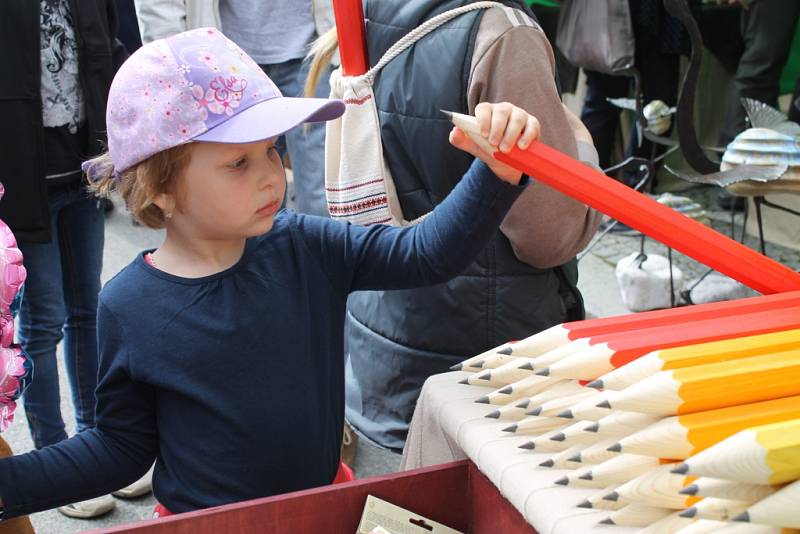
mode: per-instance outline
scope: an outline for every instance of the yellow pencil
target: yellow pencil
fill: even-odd
[[[785,351],[800,348],[800,328],[777,332],[736,338],[672,348],[654,351],[623,366],[616,368],[588,385],[599,389],[621,390],[661,371],[719,362]]]
[[[617,451],[674,459],[684,459],[705,449],[742,430],[755,426],[800,418],[800,395],[778,399],[665,418],[620,440]]]
[[[586,467],[555,481],[555,484],[579,487],[602,488],[612,484],[621,484],[629,481],[636,477],[660,466],[661,464],[658,459],[639,455],[630,455],[622,454],[597,465]]]
[[[538,379],[543,378],[535,375],[522,380],[493,391],[475,400],[475,402],[479,403],[499,405],[505,405],[523,398],[535,395],[551,387],[560,381],[553,379],[543,381]]]
[[[636,412],[616,411],[593,423],[587,423],[583,430],[587,432],[592,432],[604,437],[623,436],[628,436],[642,430],[663,419],[659,416]]]
[[[733,517],[737,516],[746,510],[749,505],[744,502],[725,499],[713,498],[704,498],[693,506],[683,511],[680,515],[687,518],[708,519],[723,521],[730,521]]]
[[[751,506],[739,516],[735,517],[733,521],[749,522],[770,525],[778,527],[800,528],[800,481],[796,481]]]
[[[800,350],[796,350],[726,362],[716,363],[660,372],[622,391],[610,401],[611,408],[664,415],[678,415],[790,396],[800,394]]]
[[[616,502],[603,499],[604,496],[616,489],[617,485],[611,485],[598,492],[593,494],[576,505],[576,507],[588,509],[604,510],[608,510],[612,511],[620,509],[628,505],[618,501]]]
[[[691,457],[675,469],[676,473],[722,478],[756,484],[777,484],[791,481],[800,478],[800,419],[755,427],[742,431]]]
[[[556,415],[562,418],[596,421],[612,413],[610,407],[609,400],[612,396],[617,394],[617,392],[611,391],[603,391],[598,394],[598,396],[585,399],[577,403],[573,406]]]
[[[691,506],[701,499],[694,497],[688,497],[678,494],[679,490],[692,482],[692,478],[670,473],[674,464],[665,464],[646,473],[622,485],[613,492],[605,497],[606,500],[621,500],[628,503],[635,502],[652,506],[676,509],[681,509]]]
[[[674,511],[670,509],[650,506],[633,503],[613,512],[605,519],[599,522],[600,525],[612,525],[634,527],[642,527],[647,526],[667,516],[671,515]]]
[[[750,503],[755,503],[775,493],[782,486],[774,486],[758,484],[751,484],[723,479],[708,477],[700,477],[694,482],[680,491],[681,494],[690,495],[696,495],[702,497],[710,497],[734,500]]]

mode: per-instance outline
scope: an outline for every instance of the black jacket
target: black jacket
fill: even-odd
[[[20,242],[44,243],[51,239],[45,179],[45,150],[40,83],[40,2],[36,0],[3,0],[0,4],[0,49],[4,50],[3,73],[0,78],[0,179],[6,192],[0,203],[0,216],[11,228]],[[105,117],[107,93],[116,70],[127,55],[123,47],[115,38],[117,29],[116,14],[113,0],[69,0],[79,48],[79,75],[84,97],[86,116],[90,139],[87,158],[98,154],[103,150],[105,139]]]

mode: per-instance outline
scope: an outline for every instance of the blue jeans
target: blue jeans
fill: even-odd
[[[31,435],[37,449],[59,442],[67,437],[60,409],[60,396],[55,347],[64,338],[64,363],[70,384],[78,432],[94,426],[95,402],[98,368],[96,317],[104,241],[104,212],[80,183],[48,188],[51,237],[50,244],[20,244],[27,275],[19,316],[19,341],[34,363],[34,377],[23,398]]]
[[[307,128],[300,126],[295,128],[284,135],[277,145],[281,155],[288,150],[294,181],[294,207],[298,212],[329,217],[324,188],[324,164],[325,122],[322,123],[309,123]],[[260,66],[278,87],[284,96],[302,96],[310,62],[304,62],[300,58],[276,64],[262,65]],[[328,98],[330,91],[329,80],[330,68],[320,75],[315,96]]]

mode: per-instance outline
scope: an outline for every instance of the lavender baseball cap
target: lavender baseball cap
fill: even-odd
[[[120,67],[110,87],[106,116],[109,152],[117,173],[122,172],[153,155],[166,149],[192,141],[206,141],[226,143],[248,143],[275,137],[302,123],[332,120],[342,115],[346,106],[341,100],[283,97],[277,87],[254,61],[235,44],[214,28],[201,28],[149,43],[138,50]]]

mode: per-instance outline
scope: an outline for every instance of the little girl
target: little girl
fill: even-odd
[[[118,188],[135,218],[151,227],[166,227],[166,238],[161,248],[141,254],[102,289],[98,312],[100,362],[96,427],[43,450],[0,460],[0,494],[7,518],[105,494],[138,479],[156,459],[153,479],[156,498],[170,512],[177,513],[331,483],[337,470],[343,422],[343,324],[347,295],[353,290],[406,288],[441,283],[464,269],[489,240],[522,190],[520,173],[494,160],[457,129],[450,134],[452,144],[479,157],[457,187],[421,224],[407,228],[355,226],[280,209],[285,190],[284,173],[274,138],[304,122],[336,119],[345,111],[341,101],[284,97],[253,60],[215,29],[198,29],[143,46],[118,70],[109,94],[107,117],[109,153],[83,166],[99,193]],[[482,104],[476,114],[485,137],[493,146],[526,148],[540,134],[537,120],[510,104]]]

